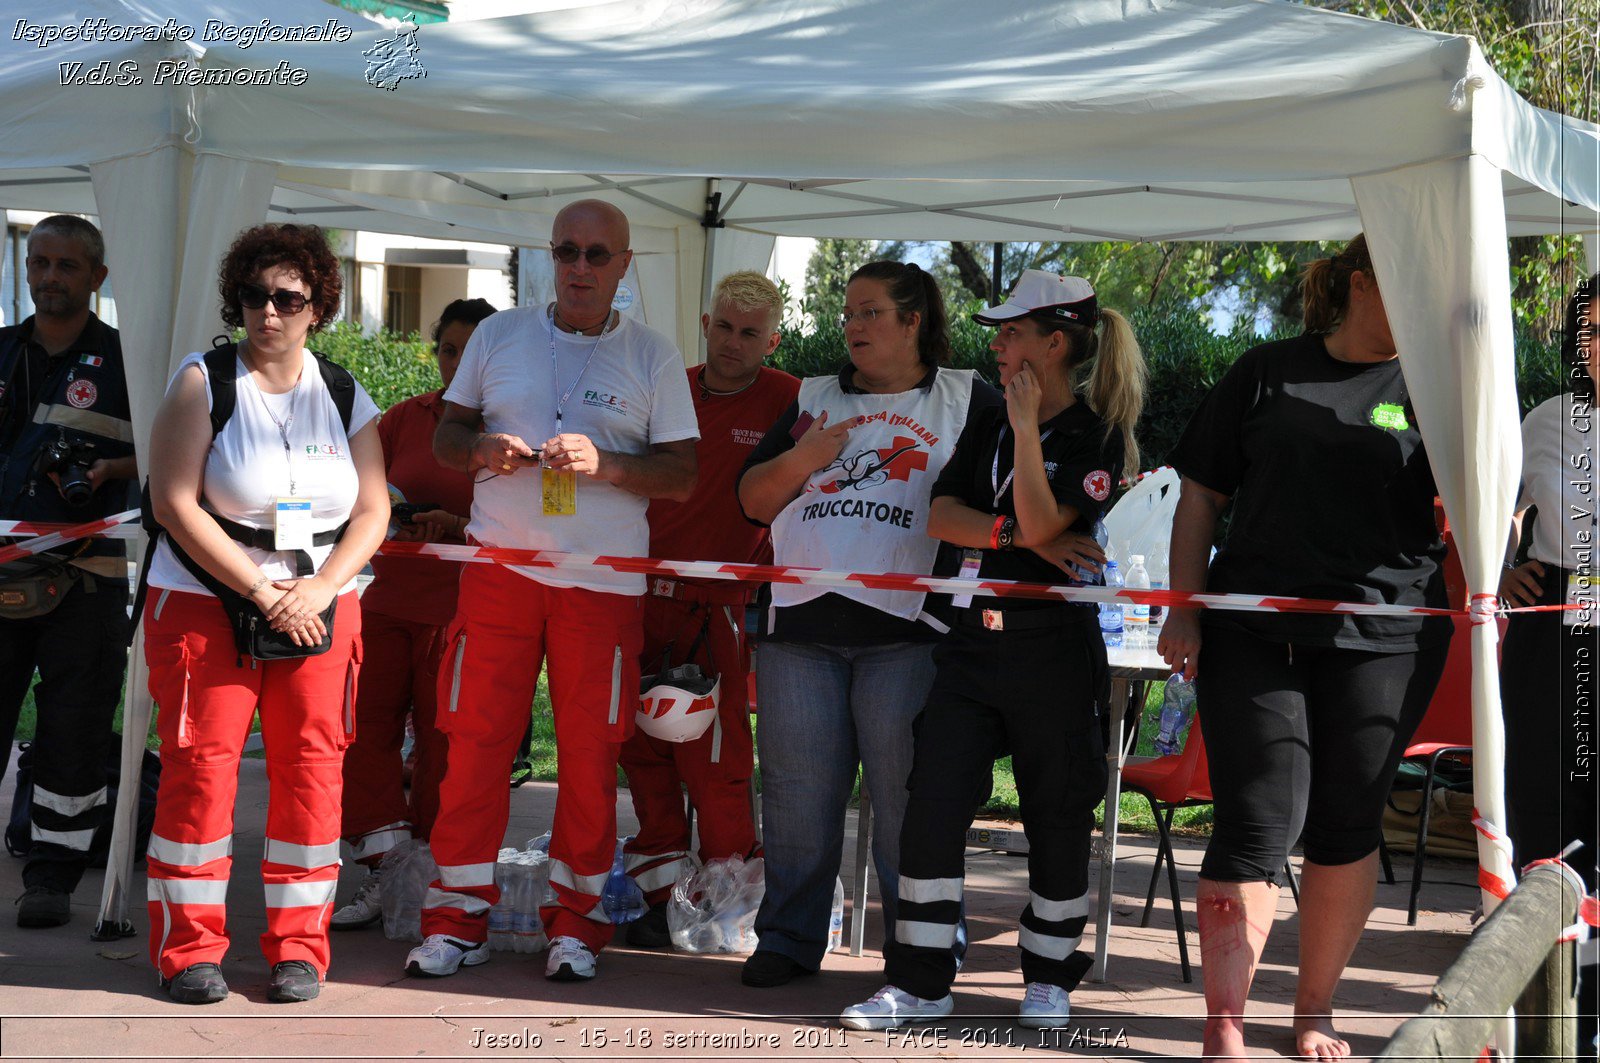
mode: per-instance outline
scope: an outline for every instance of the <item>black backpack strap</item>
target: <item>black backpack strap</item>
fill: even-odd
[[[236,374],[237,344],[230,341],[223,342],[225,337],[218,336],[214,342],[213,349],[204,355],[205,368],[210,382],[212,439],[216,438],[233,415],[236,405]]]
[[[325,385],[332,398],[341,419],[341,423],[348,439],[353,415],[353,409],[356,392],[356,382],[354,377],[348,370],[320,354],[312,351]]]

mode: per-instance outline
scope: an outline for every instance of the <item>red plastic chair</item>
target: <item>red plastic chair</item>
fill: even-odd
[[[1196,711],[1183,748],[1179,753],[1161,756],[1149,761],[1125,766],[1122,776],[1122,789],[1145,796],[1157,825],[1159,837],[1158,848],[1140,926],[1148,927],[1163,861],[1167,866],[1169,887],[1176,927],[1183,981],[1192,983],[1192,971],[1187,948],[1186,931],[1170,834],[1173,818],[1177,809],[1213,804],[1205,745]],[[1298,902],[1298,884],[1291,867],[1287,862],[1285,868],[1292,893]]]

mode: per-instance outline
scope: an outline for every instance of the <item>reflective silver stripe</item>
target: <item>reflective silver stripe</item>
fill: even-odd
[[[126,443],[134,443],[133,428],[131,422],[105,414],[61,404],[37,407],[33,420],[39,424],[52,424],[82,431]]]
[[[147,884],[147,897],[151,900],[180,904],[223,905],[226,898],[228,879],[159,879],[151,878]]]
[[[184,867],[196,867],[220,858],[231,856],[233,839],[231,835],[207,843],[181,843],[152,833],[149,840],[148,856],[163,863]]]
[[[423,910],[442,908],[456,908],[468,914],[481,914],[489,911],[491,906],[485,899],[430,887],[423,900],[422,906]]]
[[[163,610],[168,598],[172,592],[171,589],[162,589],[153,612],[153,618],[159,621]]]
[[[269,837],[265,839],[263,861],[303,868],[308,870],[340,865],[338,841],[311,845],[291,843]]]
[[[451,887],[486,887],[494,884],[496,864],[491,862],[471,865],[446,865],[439,868],[441,885]]]
[[[689,854],[685,849],[654,854],[632,853],[624,853],[624,870],[631,875],[636,869],[658,861],[678,862],[687,859]]]
[[[330,879],[323,881],[265,884],[265,904],[268,909],[307,907],[319,907],[332,903],[337,881]]]
[[[901,944],[934,949],[949,949],[954,947],[957,927],[953,924],[934,923],[906,920],[897,920],[895,924],[895,940]]]
[[[945,901],[961,901],[963,894],[963,879],[958,877],[951,878],[923,879],[912,878],[902,874],[899,879],[898,896],[900,900],[912,903],[929,903]]]
[[[713,764],[720,763],[720,757],[722,741],[722,731],[721,714],[719,710],[713,717],[712,724],[713,734],[711,754],[709,760]]]
[[[1086,917],[1089,909],[1088,893],[1072,899],[1057,901],[1048,899],[1030,891],[1031,908],[1036,917],[1044,921],[1057,922]]]
[[[610,707],[608,723],[613,725],[617,723],[619,717],[621,693],[622,653],[620,645],[615,648],[612,672],[610,694]]]
[[[584,917],[590,920],[603,924],[609,924],[611,921],[609,916],[606,912],[603,904],[597,901],[588,912],[583,913]]]
[[[410,824],[401,822],[366,833],[351,844],[352,859],[361,860],[382,854],[413,837]]]
[[[686,862],[686,857],[680,860],[673,860],[640,872],[631,876],[645,893],[671,886],[675,884]]]
[[[466,635],[464,631],[458,638],[455,657],[448,712],[456,713],[458,707],[461,681],[461,677],[466,639]]]
[[[57,844],[71,850],[85,852],[89,849],[95,832],[93,828],[74,831],[55,831],[44,829],[34,822],[31,832],[32,841],[37,842]]]
[[[1024,926],[1019,926],[1018,945],[1028,951],[1045,958],[1058,961],[1066,959],[1076,950],[1081,940],[1081,935],[1068,938],[1051,936],[1037,933]]]
[[[733,607],[729,606],[724,606],[723,611],[735,638],[736,647],[742,648],[743,640],[743,635],[737,622],[734,615]]]
[[[34,788],[33,801],[36,806],[46,808],[65,816],[76,816],[106,803],[107,788],[103,787],[89,794],[78,796],[61,795],[44,789],[36,784]]]
[[[609,875],[609,871],[587,876],[576,874],[570,866],[563,861],[552,859],[550,863],[549,881],[554,885],[560,885],[579,894],[594,896],[600,896]]]

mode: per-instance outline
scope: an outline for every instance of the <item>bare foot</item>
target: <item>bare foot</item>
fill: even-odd
[[[1346,1059],[1351,1053],[1350,1044],[1336,1034],[1330,1014],[1300,1014],[1294,1022],[1297,1052],[1302,1059],[1314,1061],[1333,1061]]]
[[[1206,1060],[1250,1058],[1245,1049],[1242,1021],[1236,1017],[1226,1016],[1215,1016],[1207,1019],[1204,1029],[1201,1058]]]

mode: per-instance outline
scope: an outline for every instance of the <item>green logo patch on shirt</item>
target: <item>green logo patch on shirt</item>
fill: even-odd
[[[1391,403],[1380,403],[1373,408],[1370,415],[1371,423],[1376,427],[1401,431],[1411,428],[1403,406]]]

